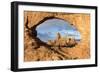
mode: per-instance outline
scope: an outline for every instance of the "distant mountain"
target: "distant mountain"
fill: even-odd
[[[67,36],[73,37],[78,40],[80,40],[81,36],[80,38],[80,33],[78,31],[74,30],[63,30],[59,31],[60,34],[65,37],[69,37]]]
[[[53,40],[55,39],[46,33],[42,34],[44,33],[40,34],[42,33],[38,33],[37,36],[39,39],[45,42],[48,42],[48,40]]]
[[[47,40],[52,40],[56,39],[57,35],[58,32],[46,32],[47,31],[44,32],[40,33],[42,32],[38,32],[38,36],[36,37],[41,38],[39,39],[45,42],[49,41]],[[82,39],[80,38],[80,34],[76,31],[71,32],[73,31],[61,30],[63,31],[59,31],[59,33],[60,33],[62,37],[73,37],[77,40],[78,40]],[[77,35],[77,33],[78,33],[78,34]]]

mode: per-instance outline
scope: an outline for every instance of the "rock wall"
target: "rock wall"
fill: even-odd
[[[83,59],[90,58],[90,16],[89,14],[79,13],[58,13],[50,12],[52,13],[48,12],[37,12],[25,11],[24,14],[24,24],[26,24],[27,23],[27,19],[28,17],[28,24],[27,24],[29,28],[34,27],[32,26],[38,25],[36,24],[45,18],[45,17],[49,17],[53,16],[53,17],[62,19],[68,22],[72,25],[76,27],[77,29],[81,34],[81,39],[80,43],[79,43],[74,47],[70,48],[66,47],[62,48],[58,49],[60,48],[53,48],[58,52],[53,51],[52,49],[48,49],[48,48],[44,46],[40,46],[39,48],[35,49],[34,50],[34,46],[38,45],[33,38],[29,36],[29,32],[26,31],[30,30],[25,27],[24,28],[24,48],[25,46],[24,51],[24,61],[35,61],[54,60],[75,59]],[[60,55],[61,54],[63,55]]]

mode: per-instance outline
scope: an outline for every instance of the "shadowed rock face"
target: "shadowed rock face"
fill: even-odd
[[[59,60],[76,59],[83,59],[90,58],[90,45],[89,47],[90,41],[90,15],[88,14],[77,14],[61,13],[57,13],[41,12],[30,12],[26,11],[25,13],[25,17],[23,18],[25,18],[24,23],[25,21],[24,34],[24,48],[25,46],[24,51],[24,61],[38,61],[55,60]],[[75,26],[80,33],[82,38],[81,37],[81,42],[77,44],[77,43],[74,39],[67,39],[67,42],[69,43],[68,41],[70,40],[70,44],[67,44],[67,45],[71,45],[76,43],[76,45],[73,46],[75,47],[63,47],[62,49],[62,45],[65,45],[65,43],[64,38],[63,40],[61,36],[59,39],[60,43],[57,42],[59,40],[57,40],[53,41],[48,41],[50,42],[46,43],[42,41],[38,38],[37,39],[37,34],[36,27],[45,21],[49,19],[53,19],[51,18],[56,18],[64,20],[69,22],[71,26],[72,25]],[[50,44],[51,43],[55,43],[55,41],[56,41],[56,44],[60,47],[56,47],[55,44],[54,45],[52,48]],[[87,28],[89,29],[86,29]],[[70,48],[72,49],[69,49]]]

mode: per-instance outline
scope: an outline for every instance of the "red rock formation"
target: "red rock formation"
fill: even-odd
[[[55,51],[48,48],[44,45],[43,47],[43,45],[41,46],[40,47],[38,43],[35,43],[39,41],[35,40],[35,37],[30,37],[29,32],[26,31],[28,30],[25,26],[24,29],[24,47],[25,45],[24,50],[24,61],[35,61],[50,60],[67,59],[73,59],[77,58],[78,59],[83,59],[90,58],[91,54],[90,56],[90,48],[91,50],[90,45],[90,14],[78,13],[68,13],[52,12],[37,12],[29,11],[25,11],[24,14],[24,26],[27,22],[29,28],[34,27],[40,24],[39,23],[39,22],[47,17],[52,17],[62,19],[72,24],[74,25],[72,26],[75,26],[80,33],[81,35],[81,42],[76,45],[75,47],[71,47],[70,50],[68,47],[60,48],[61,49],[57,48],[53,48],[53,49],[57,49],[58,52],[55,52]],[[74,42],[76,41],[71,39],[71,41],[67,39],[66,40],[65,42],[65,38],[63,39],[59,39],[59,43],[58,40],[53,41],[49,41],[49,45],[50,43],[54,45],[55,45],[55,42],[58,46],[60,45],[61,46],[73,44],[76,43]],[[36,46],[39,46],[37,49],[33,49],[35,48],[38,47]],[[28,24],[27,21],[27,16],[28,18]],[[68,44],[69,43],[71,44]],[[61,55],[62,54],[64,55]]]

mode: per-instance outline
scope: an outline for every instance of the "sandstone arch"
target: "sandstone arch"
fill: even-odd
[[[77,28],[77,29],[81,34],[81,40],[80,44],[79,44],[75,47],[72,49],[67,49],[67,50],[63,48],[62,49],[65,53],[67,52],[70,54],[65,54],[70,56],[73,57],[77,57],[81,59],[85,58],[89,58],[90,56],[90,16],[89,14],[85,14],[75,13],[77,14],[71,13],[61,13],[51,12],[53,13],[47,12],[35,12],[28,11],[24,12],[24,14],[25,18],[24,16],[24,23],[25,21],[24,26],[27,22],[27,16],[29,20],[28,19],[29,24],[28,22],[28,26],[31,30],[34,26],[35,29],[41,22],[43,22],[44,19],[55,18],[63,19],[63,20],[68,22],[70,23]],[[35,40],[33,40],[27,35],[28,33],[27,34],[27,29],[25,26],[24,29],[25,35],[24,33],[25,41],[25,45],[27,45],[27,49],[31,49],[29,42],[31,43]]]

